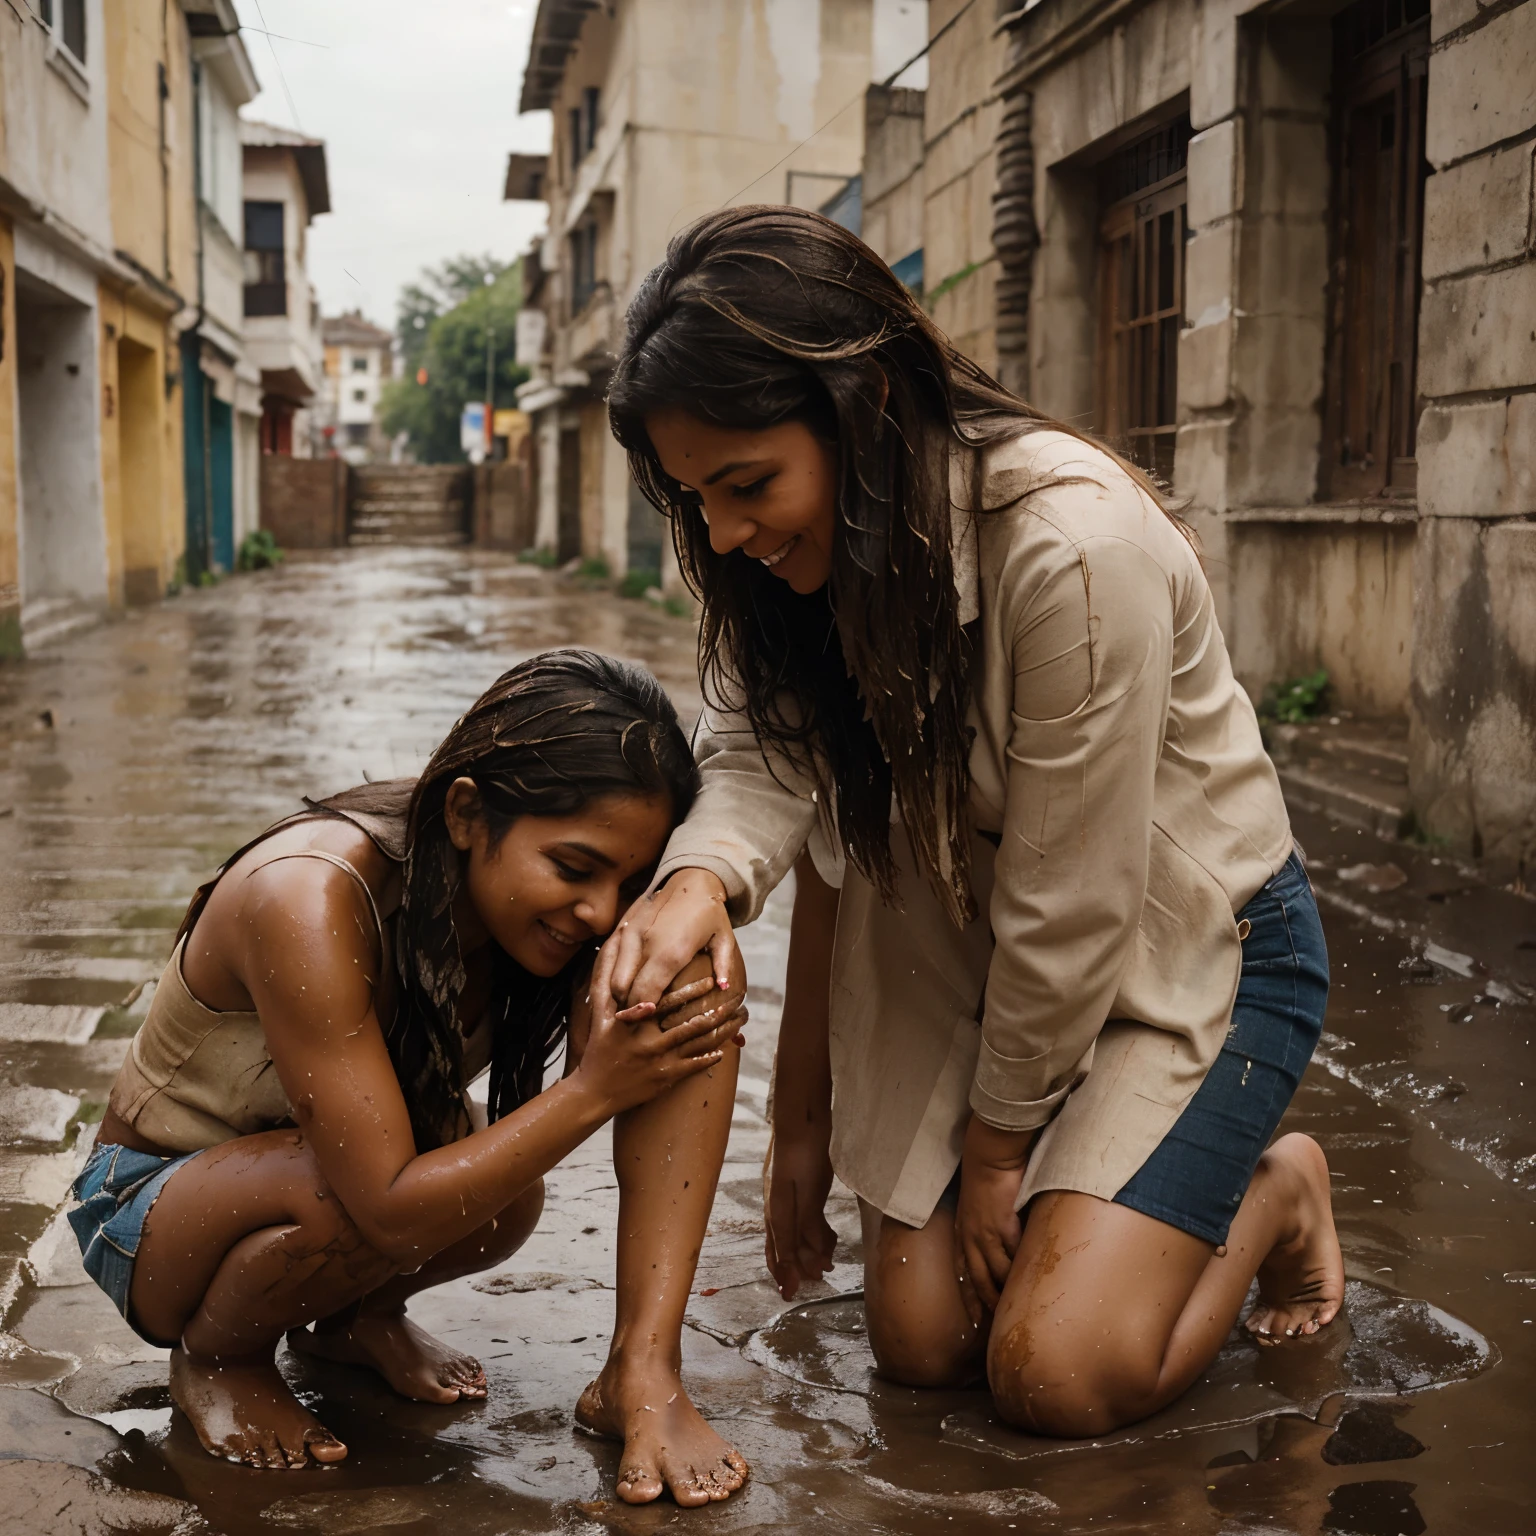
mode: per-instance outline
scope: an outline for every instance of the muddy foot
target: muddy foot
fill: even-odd
[[[1276,1245],[1258,1270],[1259,1298],[1245,1323],[1261,1344],[1277,1344],[1288,1338],[1314,1334],[1334,1319],[1342,1303],[1344,1292],[1343,1261],[1332,1215],[1328,1165],[1320,1146],[1308,1136],[1294,1133],[1281,1138],[1263,1157],[1264,1171],[1276,1181],[1276,1193],[1294,1203],[1295,1227]]]
[[[290,1348],[310,1357],[367,1367],[376,1371],[397,1393],[415,1400],[444,1404],[488,1395],[484,1371],[478,1361],[451,1348],[413,1324],[403,1312],[391,1314],[359,1314],[346,1323],[321,1322],[313,1332],[298,1328],[287,1335]]]
[[[309,1462],[336,1463],[347,1457],[347,1447],[295,1399],[271,1360],[211,1361],[193,1358],[180,1346],[171,1353],[169,1389],[174,1402],[187,1415],[205,1449],[214,1456],[256,1468],[297,1470]]]
[[[653,1501],[669,1490],[678,1505],[688,1507],[724,1500],[744,1485],[750,1472],[745,1459],[707,1424],[686,1395],[676,1374],[661,1370],[625,1380],[607,1369],[585,1389],[575,1411],[578,1421],[590,1431],[625,1442],[616,1489],[621,1500],[635,1505]]]

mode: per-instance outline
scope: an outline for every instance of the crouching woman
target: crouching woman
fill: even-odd
[[[680,1323],[729,1130],[743,985],[717,990],[705,964],[659,1027],[617,1023],[597,945],[648,878],[668,834],[692,804],[697,776],[671,703],[647,672],[585,652],[550,652],[506,673],[453,728],[418,780],[360,787],[277,825],[233,856],[193,901],[145,1022],[122,1068],[71,1215],[87,1270],[144,1339],[171,1350],[170,1390],[211,1454],[263,1468],[341,1461],[348,1449],[291,1395],[273,1362],[276,1344],[373,1368],[400,1394],[438,1404],[487,1395],[481,1365],[428,1336],[405,1316],[412,1294],[502,1261],[529,1237],[541,1213],[544,1173],[611,1118],[621,1196],[618,1316],[609,1362],[578,1410],[590,1428],[626,1439],[623,1497],[642,1502],[669,1486],[681,1503],[725,1497],[745,1480],[745,1462],[698,1417],[678,1380]],[[541,1092],[546,1063],[570,1036],[567,1075]],[[488,1119],[474,1116],[465,1088],[489,1070]],[[666,1415],[641,1413],[642,1403],[670,1403]]]

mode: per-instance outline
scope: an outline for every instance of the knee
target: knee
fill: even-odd
[[[935,1320],[917,1315],[914,1309],[887,1306],[866,1309],[868,1337],[880,1376],[903,1386],[928,1389],[958,1388],[976,1381],[980,1368],[977,1331],[967,1323],[963,1331],[938,1324]]]
[[[1095,1342],[1080,1337],[1044,1342],[1023,1322],[995,1333],[987,1352],[987,1378],[998,1413],[1007,1422],[1030,1433],[1068,1439],[1090,1438],[1112,1432],[1144,1416],[1156,1389],[1156,1370],[1149,1375],[1137,1362],[1112,1351],[1110,1340]]]

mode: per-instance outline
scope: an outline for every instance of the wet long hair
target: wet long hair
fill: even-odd
[[[967,821],[970,639],[962,632],[952,570],[950,464],[955,444],[974,450],[1031,429],[1068,429],[1027,405],[953,348],[888,266],[848,230],[815,213],[782,206],[747,206],[711,213],[677,236],[629,305],[625,343],[609,388],[610,422],[641,491],[668,518],[683,577],[703,604],[699,664],[710,703],[743,710],[771,764],[775,751],[819,785],[818,803],[855,867],[891,902],[897,881],[891,839],[893,797],[919,867],[955,922],[974,917]],[[722,428],[756,430],[797,420],[838,449],[837,522],[829,584],[802,596],[742,552],[714,553],[696,496],[666,474],[646,431],[647,415],[674,408]],[[1120,460],[1127,473],[1163,506],[1147,476]]]
[[[474,781],[493,849],[519,816],[569,816],[605,794],[665,796],[674,824],[686,815],[698,789],[698,772],[670,699],[646,669],[591,652],[561,649],[537,656],[501,676],[454,726],[414,785],[363,785],[318,805],[360,819],[398,813],[408,787],[402,903],[394,923],[394,958],[399,987],[394,1016],[384,1031],[387,1047],[409,1109],[418,1151],[442,1144],[462,1115],[463,1068],[459,1008],[466,977],[452,910],[464,878],[467,859],[450,840],[444,814],[448,788],[461,776]],[[489,1118],[500,1118],[541,1091],[542,1076],[568,1026],[573,984],[597,951],[594,939],[554,978],[535,976],[494,945],[489,1024],[493,1031],[489,1089]]]

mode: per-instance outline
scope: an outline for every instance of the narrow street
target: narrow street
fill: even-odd
[[[618,1448],[577,1433],[570,1409],[603,1358],[610,1329],[616,1196],[603,1133],[553,1173],[541,1229],[504,1271],[432,1292],[412,1314],[486,1364],[490,1399],[447,1409],[404,1401],[362,1372],[283,1359],[291,1381],[353,1448],[344,1466],[287,1475],[214,1463],[168,1406],[164,1354],[139,1342],[83,1273],[61,1206],[190,894],[229,851],[309,796],[415,771],[458,713],[506,666],[551,645],[585,645],[649,664],[691,721],[699,706],[691,623],[486,550],[379,547],[327,552],[139,610],[0,671],[0,1384],[0,1529],[204,1533],[498,1532],[763,1531],[1337,1532],[1379,1536],[1530,1530],[1531,1473],[1524,1433],[1536,1388],[1536,905],[1425,849],[1296,814],[1327,922],[1335,981],[1325,1041],[1284,1126],[1313,1133],[1328,1152],[1350,1283],[1345,1316],[1318,1339],[1263,1353],[1237,1334],[1204,1381],[1164,1415],[1098,1444],[1036,1440],[1001,1427],[982,1393],[918,1393],[876,1381],[862,1330],[857,1209],[839,1185],[830,1213],[842,1236],[837,1270],[808,1303],[785,1310],[762,1266],[761,1170],[791,892],[741,935],[753,986],[752,1019],[729,1156],[685,1331],[685,1363],[700,1406],[753,1462],[753,1482],[728,1504],[696,1512],[614,1501]]]

